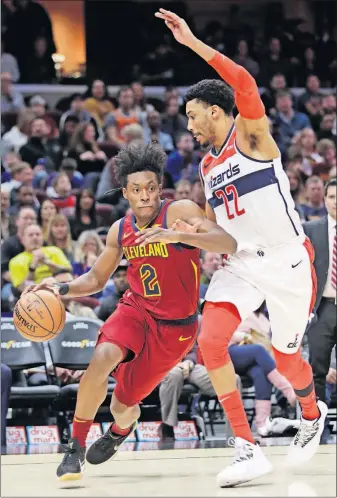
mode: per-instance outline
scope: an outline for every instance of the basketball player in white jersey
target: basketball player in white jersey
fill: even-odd
[[[232,486],[254,479],[271,471],[272,467],[253,438],[236,384],[234,371],[228,352],[228,344],[239,323],[266,300],[271,323],[273,352],[278,369],[292,384],[302,409],[300,428],[289,450],[288,460],[291,465],[304,463],[314,455],[319,444],[328,407],[316,399],[311,368],[300,356],[300,344],[310,318],[315,297],[316,278],[312,264],[314,255],[312,246],[305,236],[290,193],[289,183],[281,163],[280,152],[269,130],[269,125],[255,80],[246,70],[195,37],[184,20],[168,10],[161,9],[155,15],[164,21],[178,42],[190,48],[212,66],[224,80],[204,80],[191,87],[186,94],[186,111],[189,119],[188,128],[202,146],[213,146],[201,163],[200,172],[207,200],[206,214],[237,239],[239,245],[237,253],[229,258],[225,267],[214,274],[207,293],[199,342],[204,361],[217,394],[231,424],[236,440],[236,451],[233,463],[217,476],[220,487]],[[160,229],[151,229],[143,233],[144,241],[160,239]],[[234,120],[233,113],[234,102],[240,114]],[[179,223],[179,230],[189,230],[189,226]]]

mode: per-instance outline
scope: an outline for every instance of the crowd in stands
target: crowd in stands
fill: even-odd
[[[36,5],[36,12],[30,14],[34,21],[31,25],[24,22],[28,43],[23,44],[11,36],[11,22],[18,26],[24,2],[12,12],[10,6],[13,2],[6,2],[6,42],[15,56],[9,57],[6,49],[2,56],[1,90],[2,136],[1,190],[1,302],[3,311],[11,312],[23,289],[32,282],[38,283],[47,277],[60,275],[69,280],[88,271],[103,250],[107,232],[113,222],[128,213],[129,206],[119,190],[104,198],[105,192],[119,187],[114,170],[114,155],[127,144],[158,142],[168,155],[163,182],[163,199],[192,199],[203,209],[205,204],[204,192],[198,176],[198,165],[204,154],[186,128],[183,98],[177,86],[167,86],[161,99],[147,98],[141,78],[119,89],[117,95],[109,95],[106,83],[96,78],[84,94],[72,94],[58,103],[54,109],[40,94],[25,100],[13,83],[17,81],[48,83],[56,78],[49,57],[54,49],[50,22],[34,2],[26,2],[31,10]],[[324,43],[307,37],[300,24],[292,44],[273,36],[262,59],[249,52],[250,43],[243,39],[237,40],[235,60],[249,70],[265,88],[262,96],[270,121],[270,129],[281,151],[283,164],[290,182],[292,195],[302,222],[325,216],[324,185],[327,180],[336,177],[336,94],[330,89],[335,83],[332,69],[337,62],[333,57],[322,66],[319,55]],[[270,345],[270,325],[262,309],[255,312],[236,334],[230,349],[238,373],[250,375],[256,387],[258,428],[263,428],[269,415],[272,385],[276,386],[290,403],[294,405],[294,392],[277,371],[268,349]],[[69,311],[78,316],[85,314],[104,320],[113,312],[127,287],[126,262],[122,261],[103,292],[85,299],[74,300],[67,304]],[[200,376],[205,374],[196,355],[191,354],[164,381],[161,391],[163,398],[163,419],[169,427],[175,424],[168,394],[178,401],[180,385],[194,374],[207,395],[212,389]],[[201,303],[214,271],[223,263],[222,255],[205,252],[202,256]],[[223,30],[218,25],[205,38],[223,51],[228,47]],[[211,74],[205,63],[199,70],[195,81]],[[292,85],[305,87],[299,95],[294,95]],[[33,29],[43,26],[41,36],[34,38]],[[158,56],[165,53],[164,46],[157,48]],[[246,347],[247,357],[243,360],[240,352]],[[148,74],[153,65],[148,59]]]

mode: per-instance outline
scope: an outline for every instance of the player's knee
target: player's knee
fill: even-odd
[[[111,372],[118,364],[123,358],[123,354],[121,350],[115,344],[107,343],[100,343],[96,348],[88,370],[89,371],[95,374],[97,380],[101,378],[105,380]]]
[[[214,370],[223,366],[229,363],[230,359],[228,348],[231,338],[241,320],[240,316],[235,306],[229,303],[206,303],[203,314],[201,330],[198,341],[205,365],[208,370]]]
[[[273,347],[273,351],[276,367],[280,374],[287,378],[290,381],[298,375],[298,368],[296,368],[296,363],[302,363],[302,358],[299,350],[293,354],[286,354],[281,352]]]

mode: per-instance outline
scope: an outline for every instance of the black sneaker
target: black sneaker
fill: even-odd
[[[96,442],[91,445],[86,455],[86,459],[90,464],[95,465],[105,462],[115,455],[119,449],[122,444],[135,429],[137,425],[137,421],[133,423],[127,435],[123,436],[113,433],[109,428],[103,436],[99,438]]]
[[[78,480],[82,478],[82,474],[84,470],[86,448],[81,448],[77,440],[78,439],[70,439],[67,445],[62,445],[62,449],[65,454],[61,463],[57,469],[57,475],[59,480],[63,481]]]

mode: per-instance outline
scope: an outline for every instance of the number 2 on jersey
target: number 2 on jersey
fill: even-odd
[[[230,184],[225,187],[224,190],[216,190],[215,194],[217,198],[222,200],[225,206],[226,211],[228,219],[232,219],[238,216],[245,214],[245,208],[239,209],[239,198],[237,190],[234,185]],[[234,207],[234,213],[231,213],[230,210],[228,198],[231,194],[233,195]]]
[[[159,283],[157,274],[155,268],[149,264],[143,264],[140,269],[140,274],[143,285],[144,293],[144,297],[153,297],[161,295],[161,291]]]

